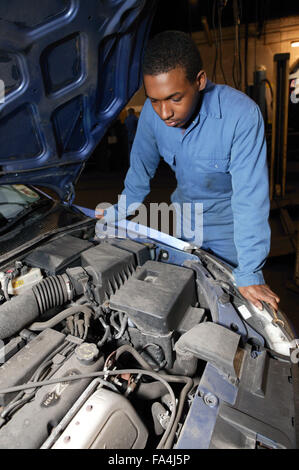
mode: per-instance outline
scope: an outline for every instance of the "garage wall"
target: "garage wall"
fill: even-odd
[[[272,83],[273,79],[273,56],[278,53],[290,52],[290,65],[294,63],[299,57],[299,48],[291,47],[291,41],[299,41],[299,16],[289,17],[268,21],[260,38],[256,38],[256,29],[255,24],[249,24],[248,53],[248,83],[253,84],[253,71],[262,66],[266,67],[267,73],[267,77]],[[222,28],[223,56],[223,68],[229,85],[233,86],[232,73],[232,67],[234,55],[234,27]],[[205,32],[193,33],[193,37],[200,50],[206,71],[210,77],[213,71],[214,57],[215,50],[214,46],[209,46]],[[244,73],[244,48],[245,26],[241,25],[240,31],[241,57],[243,68],[243,74],[242,89],[245,90]],[[218,65],[216,79],[216,83],[224,83],[220,68]],[[211,34],[213,39],[213,30]]]
[[[273,87],[273,58],[275,54],[289,52],[290,54],[290,67],[299,59],[299,47],[291,47],[291,41],[299,41],[299,15],[267,21],[260,39],[256,37],[256,24],[249,24],[248,30],[249,34],[248,43],[248,85],[253,84],[253,72],[261,67],[266,68],[266,75]],[[234,55],[234,27],[222,28],[222,63],[228,86],[234,86],[232,75],[232,70]],[[194,40],[199,48],[208,77],[211,78],[213,70],[215,52],[215,48],[214,44],[210,45],[207,36],[203,30],[192,34]],[[134,107],[138,114],[145,100],[145,95],[142,87],[133,97],[126,108]],[[241,24],[240,33],[240,46],[242,66],[242,91],[245,91],[244,68],[244,48],[245,26]],[[217,66],[216,83],[225,83],[218,62]],[[211,38],[214,39],[213,30],[211,30]]]

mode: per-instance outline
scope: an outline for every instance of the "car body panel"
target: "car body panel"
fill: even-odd
[[[99,425],[108,430],[99,439],[106,448],[134,448],[134,428],[128,445],[127,426],[119,426],[120,419],[133,422],[147,439],[147,427],[150,435],[148,448],[202,449],[213,448],[298,448],[298,363],[292,363],[289,353],[295,337],[282,313],[275,316],[266,304],[263,312],[258,312],[237,290],[230,266],[196,246],[131,221],[122,221],[114,226],[105,226],[93,219],[95,211],[72,205],[74,187],[87,159],[141,82],[140,64],[156,2],[141,0],[41,0],[37,9],[35,1],[3,0],[0,4],[0,75],[6,87],[5,101],[0,106],[0,184],[24,184],[36,191],[35,185],[51,188],[60,196],[60,202],[40,192],[44,205],[10,222],[12,230],[1,232],[0,271],[0,336],[4,341],[0,350],[0,398],[2,407],[0,421],[0,448],[52,448],[86,401],[97,386],[107,387],[116,394],[110,404],[107,398]],[[9,282],[17,287],[26,283],[31,270],[39,270],[40,277],[21,292],[8,291]],[[69,376],[93,371],[89,378],[98,378],[84,389],[81,379],[72,387]],[[128,415],[107,420],[116,410],[119,395],[123,404],[130,397],[131,406],[125,406]],[[125,350],[132,368],[119,374],[122,364],[119,357]],[[172,382],[186,385],[173,396]],[[97,438],[86,419],[87,434]],[[43,356],[26,354],[31,349],[47,355]],[[136,423],[136,409],[143,423]],[[164,386],[154,395],[157,383]],[[22,386],[31,389],[24,397]],[[165,385],[170,393],[170,400],[165,394]],[[55,349],[59,342],[65,349]],[[9,401],[13,393],[17,401]]]
[[[37,9],[34,1],[4,1],[0,4],[0,76],[5,86],[5,101],[0,106],[0,184],[17,183],[46,186],[54,190],[61,199],[71,201],[74,195],[74,185],[85,163],[109,127],[141,84],[140,64],[156,3],[143,0],[121,0],[99,1],[69,0],[41,1]]]

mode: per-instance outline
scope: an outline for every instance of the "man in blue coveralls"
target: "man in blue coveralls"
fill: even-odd
[[[151,40],[145,54],[143,68],[145,89],[147,98],[140,117],[137,131],[131,153],[130,167],[125,180],[125,188],[122,194],[126,196],[126,205],[142,202],[150,190],[150,179],[154,176],[161,155],[176,173],[177,187],[172,196],[172,202],[182,205],[187,202],[203,204],[203,242],[201,246],[235,267],[233,274],[240,293],[257,307],[263,309],[261,301],[266,301],[277,311],[279,298],[265,283],[262,272],[262,268],[269,252],[270,244],[268,178],[263,118],[258,106],[246,95],[228,86],[214,84],[207,79],[197,47],[186,33],[167,30]]]

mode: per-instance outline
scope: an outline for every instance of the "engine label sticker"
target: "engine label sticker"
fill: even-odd
[[[251,314],[245,305],[241,305],[243,306],[238,307],[238,309],[244,319],[246,320],[252,316]]]

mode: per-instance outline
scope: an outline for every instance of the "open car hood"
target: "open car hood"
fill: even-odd
[[[19,0],[13,1],[3,0],[0,4],[0,77],[5,90],[4,102],[0,103],[0,184],[18,183],[40,185],[53,189],[61,199],[71,201],[74,195],[74,185],[88,159],[110,125],[141,84],[141,60],[154,11],[155,1],[139,0],[62,0],[40,1],[36,9],[36,2]]]

